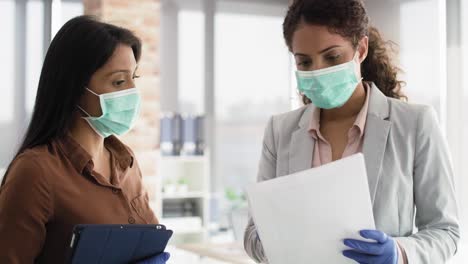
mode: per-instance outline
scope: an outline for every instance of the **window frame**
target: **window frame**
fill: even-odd
[[[82,2],[82,0],[12,0],[15,6],[14,29],[15,34],[13,42],[15,47],[14,56],[14,88],[13,97],[14,101],[13,118],[11,122],[0,122],[0,131],[2,131],[2,136],[0,140],[0,144],[4,150],[0,154],[0,168],[7,167],[16,150],[21,139],[17,135],[23,135],[31,118],[31,114],[27,109],[27,86],[25,74],[27,74],[27,40],[27,30],[28,20],[32,18],[27,16],[27,6],[28,2],[42,2],[44,6],[43,14],[44,20],[42,31],[44,35],[42,56],[45,57],[52,38],[58,30],[61,25],[61,2]]]
[[[286,4],[284,0],[201,0],[197,1],[189,0],[161,0],[161,65],[163,65],[161,72],[161,112],[179,112],[178,95],[178,90],[173,88],[178,86],[178,58],[179,54],[177,49],[178,45],[178,21],[177,23],[178,12],[185,10],[194,10],[201,11],[205,18],[204,59],[204,70],[205,74],[204,79],[204,105],[206,140],[206,145],[210,151],[210,170],[215,171],[216,144],[215,119],[216,115],[215,108],[215,17],[217,12],[230,13],[237,13],[257,15],[278,15],[283,16],[285,12],[281,11]],[[216,193],[221,192],[222,179],[211,173],[211,192]],[[267,9],[250,8],[260,4],[266,6],[272,6]]]

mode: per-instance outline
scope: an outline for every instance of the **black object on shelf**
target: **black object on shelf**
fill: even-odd
[[[186,217],[197,216],[197,207],[195,201],[191,200],[174,200],[172,201],[165,201],[163,204],[163,216],[164,218],[173,217]]]
[[[205,143],[205,117],[203,116],[197,116],[196,120],[196,155],[204,155]]]
[[[180,114],[170,112],[168,113],[162,113],[160,121],[160,144],[161,154],[165,156],[175,156],[179,155],[182,147],[182,119]]]
[[[181,154],[186,155],[204,155],[204,116],[198,116],[185,114],[182,119],[183,121],[183,142],[182,147]]]
[[[201,116],[186,114],[182,115],[174,112],[168,112],[161,115],[160,124],[160,148],[162,156],[174,156],[185,155],[189,156],[200,155],[204,155],[205,143],[205,117]]]

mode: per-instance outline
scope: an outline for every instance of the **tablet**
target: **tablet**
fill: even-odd
[[[70,245],[69,260],[69,264],[128,264],[137,262],[157,255],[163,253],[169,240],[173,233],[172,229],[168,231],[164,225],[77,225],[74,229]]]

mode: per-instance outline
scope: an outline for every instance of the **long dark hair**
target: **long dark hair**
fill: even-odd
[[[360,39],[367,35],[369,39],[368,55],[361,66],[362,77],[365,81],[374,82],[379,89],[388,97],[400,99],[407,98],[401,93],[401,88],[405,83],[397,79],[400,69],[392,63],[390,53],[393,49],[393,42],[383,40],[378,30],[370,25],[368,16],[362,0],[294,0],[290,6],[283,24],[283,32],[286,43],[290,50],[294,33],[301,23],[320,25],[326,26],[330,31],[338,34],[350,40],[355,49]],[[303,100],[304,104],[312,103],[307,97],[303,96]]]
[[[90,80],[92,75],[107,62],[119,43],[131,46],[136,60],[139,61],[141,54],[141,42],[133,33],[126,29],[98,21],[96,18],[88,16],[79,16],[68,21],[58,32],[52,41],[45,57],[40,77],[35,104],[29,125],[23,140],[14,158],[27,149],[46,144],[53,140],[64,136],[73,122],[72,117],[80,98],[85,91],[85,87]],[[6,178],[5,174],[2,185]]]

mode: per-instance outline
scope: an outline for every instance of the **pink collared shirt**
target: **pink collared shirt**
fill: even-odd
[[[362,152],[363,147],[365,127],[367,119],[367,115],[369,106],[369,86],[364,83],[364,86],[366,90],[366,98],[363,106],[358,114],[354,123],[348,132],[348,141],[341,158],[347,157],[357,153]],[[313,151],[312,167],[317,167],[332,162],[332,149],[330,144],[323,136],[320,131],[320,108],[315,108],[313,111],[311,121],[309,127],[309,133],[315,141],[315,145]],[[398,264],[407,264],[407,259],[403,248],[398,243]]]
[[[332,151],[331,146],[327,140],[323,136],[320,131],[320,108],[315,108],[312,114],[312,118],[309,127],[309,132],[315,140],[314,153],[312,163],[312,167],[317,167],[332,162]],[[369,103],[369,97],[367,93],[365,102],[356,119],[353,125],[348,132],[348,142],[341,157],[343,158],[347,157],[362,151],[363,141],[368,109]]]

